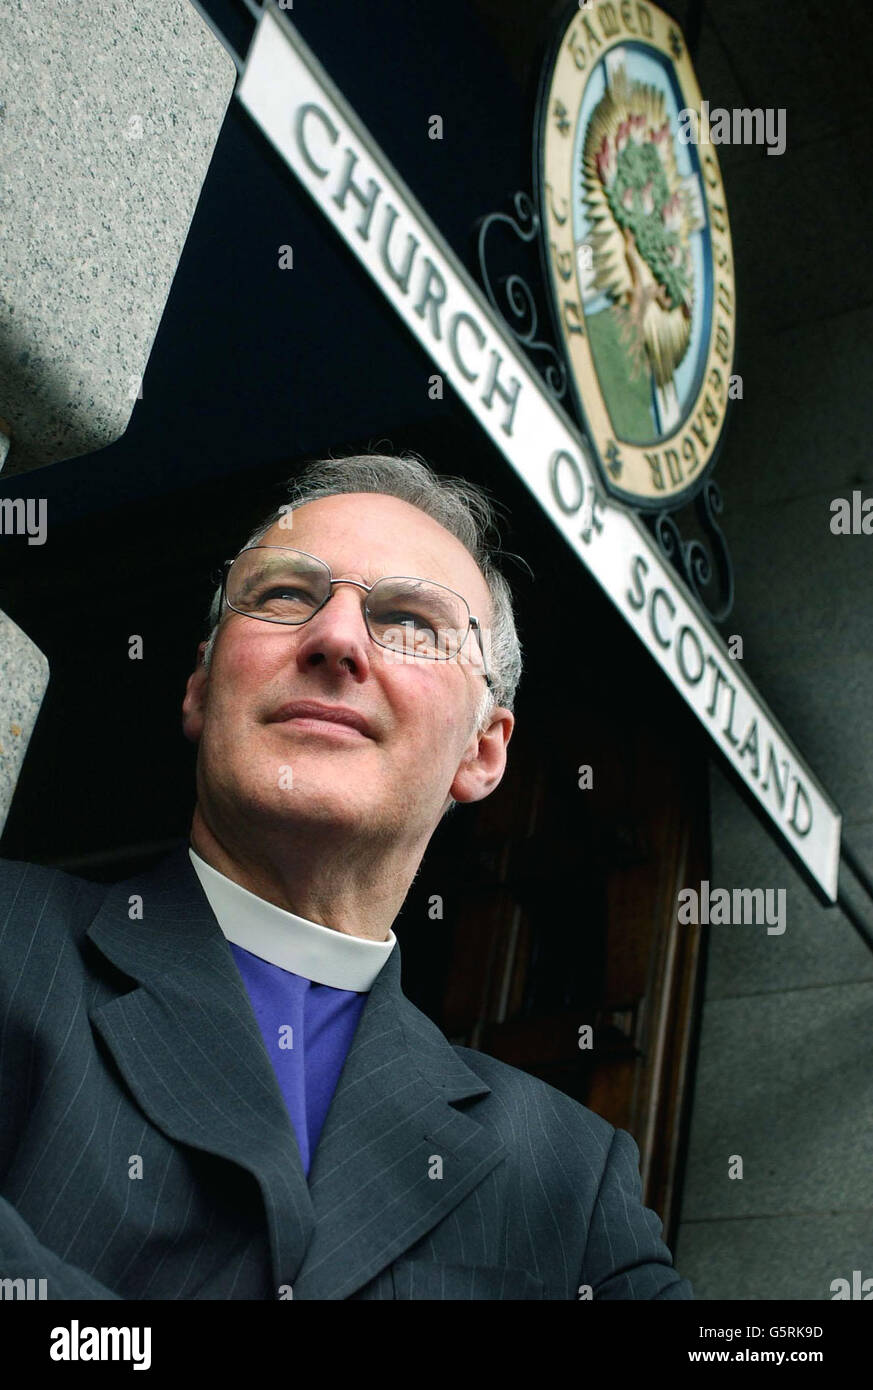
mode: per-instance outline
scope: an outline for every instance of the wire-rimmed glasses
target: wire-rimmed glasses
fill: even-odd
[[[487,663],[482,627],[461,595],[441,583],[410,576],[384,576],[369,586],[359,581],[334,579],[327,563],[305,552],[282,547],[256,545],[246,548],[224,565],[222,597],[232,611],[261,621],[298,626],[310,620],[330,599],[336,584],[350,584],[365,591],[362,607],[366,628],[374,642],[393,653],[396,659],[452,660],[460,656],[472,628],[476,635],[482,659],[482,673],[490,690],[494,687]]]

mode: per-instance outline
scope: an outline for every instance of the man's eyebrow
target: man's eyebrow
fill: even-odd
[[[422,576],[386,575],[384,578],[394,581],[395,587],[393,595],[401,598],[406,596],[415,597],[418,585],[436,585],[438,589],[447,588],[441,581],[428,579]],[[451,595],[431,591],[431,596],[435,602],[439,604],[445,612],[453,611],[452,598],[456,595],[456,590],[451,590]]]

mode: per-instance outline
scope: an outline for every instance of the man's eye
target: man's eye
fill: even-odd
[[[396,610],[379,615],[379,622],[383,625],[412,627],[420,631],[435,631],[433,621],[426,617],[407,610]]]
[[[272,604],[280,604],[302,608],[310,608],[314,606],[315,600],[311,593],[301,588],[283,585],[276,585],[255,591],[254,598],[255,607],[262,607]]]

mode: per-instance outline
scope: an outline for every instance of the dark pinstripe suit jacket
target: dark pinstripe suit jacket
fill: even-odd
[[[542,1082],[473,1050],[454,1047],[401,992],[399,946],[378,975],[359,1024],[306,1182],[289,1118],[240,975],[183,847],[148,873],[108,888],[43,867],[0,860],[0,1278],[47,1278],[48,1298],[251,1299],[298,1299],[578,1299],[582,1284],[607,1299],[689,1299],[692,1289],[673,1269],[657,1216],[641,1205],[637,1149],[630,1136]],[[142,921],[129,916],[131,895],[142,897]]]

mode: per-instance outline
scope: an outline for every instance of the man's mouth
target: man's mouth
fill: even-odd
[[[357,737],[373,738],[371,725],[360,713],[348,707],[307,700],[286,703],[271,716],[268,722],[285,723],[291,724],[300,731],[344,738]]]

